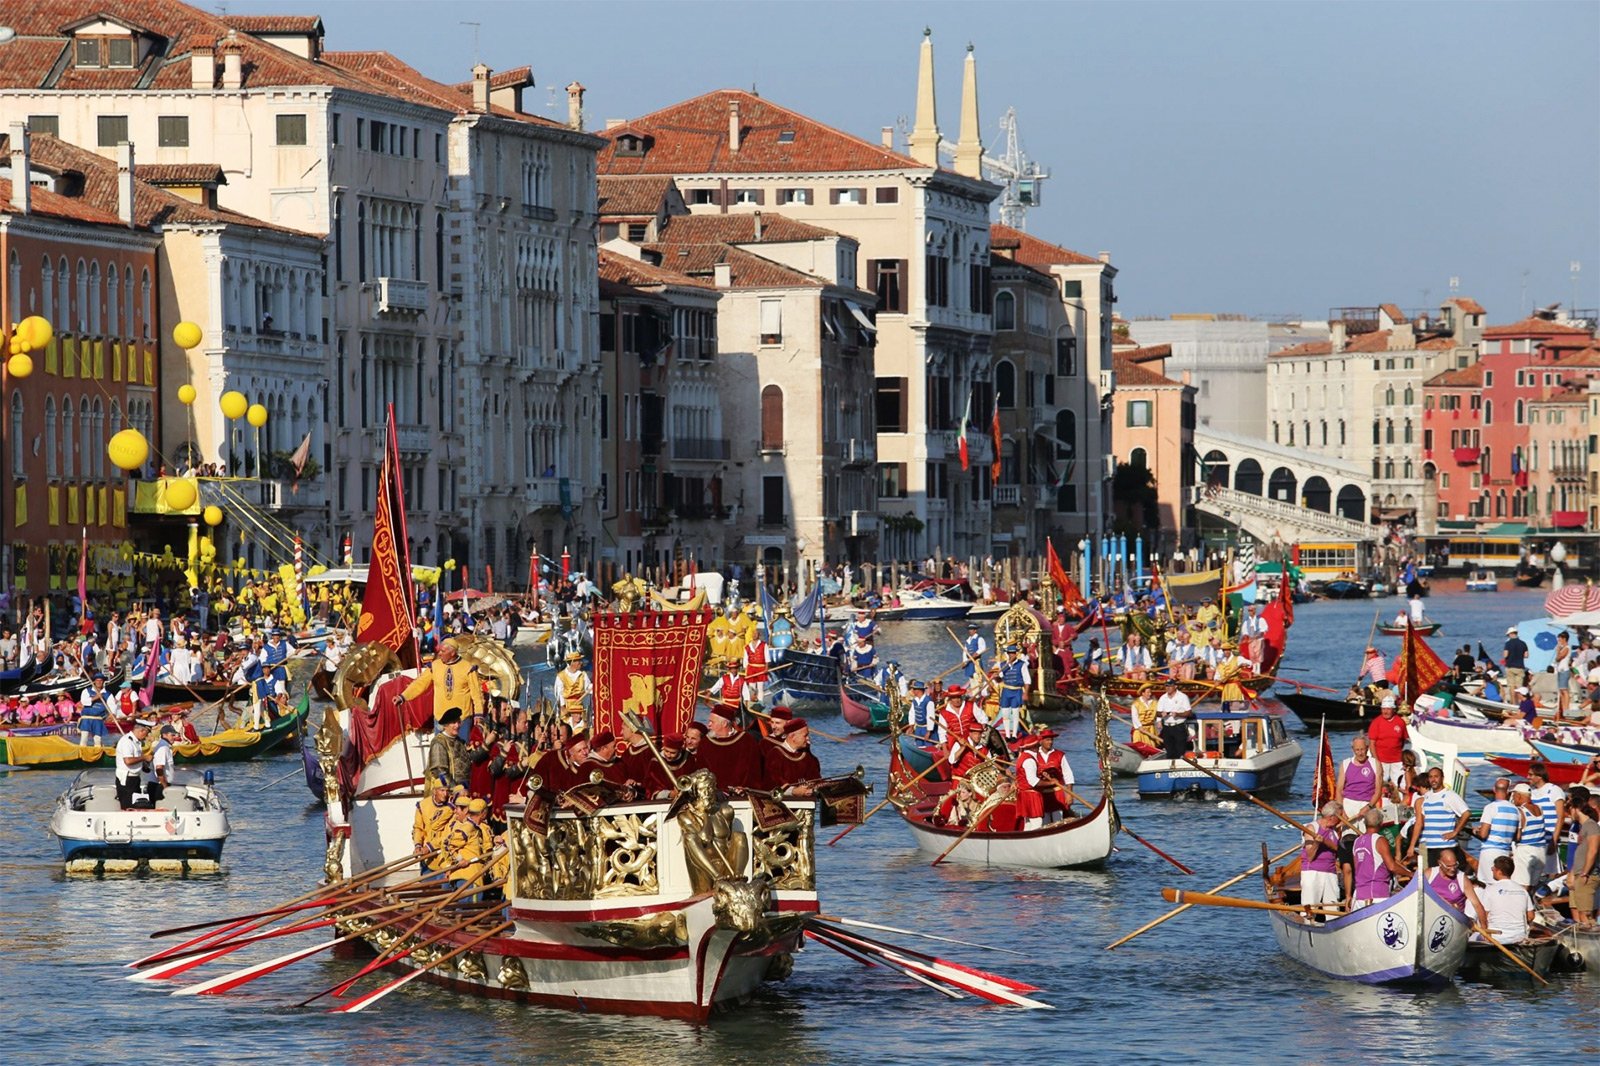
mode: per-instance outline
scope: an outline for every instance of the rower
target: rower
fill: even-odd
[[[713,683],[708,693],[717,697],[717,705],[730,709],[737,715],[742,711],[747,680],[737,663],[729,663],[727,670]]]
[[[110,695],[105,689],[105,677],[97,674],[94,678],[92,687],[83,694],[78,720],[79,745],[86,748],[89,744],[89,738],[94,737],[94,747],[102,747],[106,733],[105,724],[110,712]]]
[[[990,646],[981,634],[979,624],[970,621],[966,627],[967,635],[963,644],[966,661],[962,675],[969,683]]]
[[[910,687],[911,697],[909,711],[909,724],[914,736],[920,740],[939,740],[939,721],[935,700],[927,691],[927,684],[920,680],[912,680]]]
[[[842,664],[845,660],[846,648],[840,631],[836,629],[829,629],[826,635],[825,650],[824,654]]]
[[[1447,847],[1437,854],[1437,865],[1424,872],[1427,882],[1439,897],[1464,912],[1469,901],[1477,915],[1479,924],[1487,926],[1488,917],[1472,880],[1462,868],[1460,852],[1456,847]]]
[[[582,669],[583,655],[581,651],[574,649],[566,652],[564,669],[557,674],[557,688],[560,695],[563,718],[570,726],[574,734],[583,732],[586,728],[586,713],[583,700],[591,696],[592,686],[589,676]]]
[[[1130,743],[1143,754],[1152,753],[1161,746],[1159,719],[1159,700],[1154,683],[1147,683],[1141,687],[1130,708],[1132,727]],[[1169,686],[1176,686],[1176,679],[1169,679]]]
[[[1305,834],[1306,843],[1302,851],[1300,871],[1300,902],[1307,910],[1324,905],[1338,905],[1341,897],[1338,869],[1339,839],[1337,829],[1340,819],[1340,804],[1330,801],[1322,805],[1311,831]]]
[[[1043,827],[1044,803],[1041,785],[1043,775],[1041,762],[1037,748],[1040,739],[1036,736],[1031,735],[1020,740],[1015,762],[1016,809],[1018,817],[1022,819],[1022,829],[1027,832]]]
[[[449,802],[449,780],[444,772],[436,770],[428,775],[430,790],[417,804],[412,833],[415,854],[421,857],[422,870],[427,871],[432,867],[428,858],[443,847],[442,834],[448,827],[453,817],[453,812]]]
[[[980,760],[973,752],[966,738],[977,729],[972,708],[965,698],[965,689],[956,685],[950,685],[945,691],[945,701],[939,712],[940,734],[946,747],[945,770],[953,780],[962,776]]]
[[[1075,775],[1064,753],[1053,746],[1058,735],[1046,726],[1040,726],[1033,735],[1042,779],[1047,787],[1043,793],[1045,801],[1045,814],[1047,818],[1058,808],[1063,814],[1070,814],[1072,803],[1071,786],[1075,784]]]
[[[1493,860],[1500,856],[1510,856],[1523,828],[1523,811],[1511,802],[1509,796],[1511,782],[1507,777],[1500,777],[1493,784],[1493,797],[1484,807],[1474,834],[1483,842],[1477,857],[1479,879],[1487,884]]]
[[[1240,621],[1239,640],[1241,653],[1251,662],[1259,667],[1264,652],[1267,629],[1266,620],[1260,616],[1258,604],[1251,603],[1245,615]]]
[[[1220,687],[1219,698],[1223,711],[1242,711],[1246,702],[1246,695],[1241,682],[1248,665],[1235,649],[1227,652],[1217,666],[1213,677]]]
[[[852,633],[851,646],[848,652],[847,661],[848,669],[856,675],[870,674],[876,669],[876,651],[872,644],[858,633]]]
[[[1143,646],[1142,639],[1139,633],[1131,632],[1119,650],[1117,656],[1117,664],[1120,671],[1127,678],[1141,681],[1145,679],[1152,665],[1149,650]]]
[[[1391,876],[1404,880],[1411,872],[1394,858],[1387,839],[1382,833],[1383,813],[1371,808],[1363,816],[1365,831],[1356,837],[1352,847],[1352,864],[1347,868],[1346,883],[1351,911],[1391,896]],[[1325,809],[1333,808],[1336,817],[1339,811],[1331,802]]]
[[[1004,652],[1006,657],[990,674],[999,683],[999,730],[1007,740],[1016,740],[1020,729],[1020,715],[1027,689],[1032,681],[1028,663],[1020,658],[1020,649],[1015,643],[1006,645]]]
[[[1187,628],[1180,627],[1172,641],[1169,642],[1167,649],[1168,669],[1181,680],[1193,680],[1196,672],[1196,650]]]
[[[859,637],[863,640],[870,643],[874,640],[879,631],[879,626],[866,609],[858,609],[855,618],[849,625],[852,639]]]
[[[1493,861],[1490,878],[1480,896],[1486,915],[1485,926],[1501,945],[1513,945],[1527,940],[1530,925],[1536,920],[1537,914],[1527,889],[1512,879],[1514,864],[1509,855],[1497,855]],[[1480,865],[1480,877],[1484,873]]]
[[[742,655],[746,696],[753,705],[760,706],[764,705],[768,675],[768,646],[762,638],[759,630],[745,644]]]

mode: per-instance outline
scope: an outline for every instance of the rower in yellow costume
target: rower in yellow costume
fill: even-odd
[[[443,835],[450,825],[453,818],[453,811],[449,800],[447,779],[443,774],[437,773],[430,777],[431,793],[418,802],[412,833],[415,853],[423,857],[424,868],[430,868],[435,864],[426,857],[439,852],[443,846]]]
[[[562,707],[561,713],[571,728],[574,735],[581,733],[586,729],[586,711],[583,700],[592,694],[592,683],[589,677],[582,669],[582,653],[575,650],[567,652],[565,668],[557,675],[557,684]]]
[[[508,871],[508,857],[503,853],[491,858],[495,845],[493,834],[487,823],[487,805],[485,800],[474,798],[466,806],[466,818],[452,822],[446,838],[445,850],[449,865],[466,864],[454,872],[455,880],[481,887],[489,881],[503,879]]]
[[[1159,748],[1161,744],[1159,728],[1156,724],[1159,715],[1158,704],[1153,685],[1144,685],[1130,708],[1133,727],[1131,739],[1134,744],[1143,744]]]
[[[436,723],[448,709],[458,709],[465,720],[483,712],[483,685],[477,666],[460,661],[456,641],[452,638],[442,641],[437,656],[396,699],[397,705],[412,700],[431,688],[433,696],[432,710]]]
[[[1246,696],[1240,681],[1244,671],[1244,661],[1239,655],[1236,648],[1227,652],[1225,657],[1217,666],[1214,679],[1220,686],[1220,697],[1224,710],[1242,710]]]
[[[729,647],[734,642],[735,626],[734,617],[737,611],[730,605],[724,614],[718,616],[710,622],[707,629],[708,649],[712,663],[719,666],[731,658]]]

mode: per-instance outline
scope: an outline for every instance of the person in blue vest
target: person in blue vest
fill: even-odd
[[[263,650],[264,661],[266,666],[271,667],[283,664],[296,649],[292,642],[284,638],[281,630],[273,629]]]
[[[851,637],[859,637],[864,640],[870,642],[874,640],[879,630],[877,623],[866,610],[857,610],[855,619],[850,623]]]
[[[105,690],[105,675],[95,674],[92,685],[82,696],[78,722],[79,742],[80,747],[89,747],[89,738],[93,737],[94,747],[102,747],[106,732],[105,723],[111,711],[111,695]]]
[[[848,652],[848,664],[851,671],[856,674],[872,674],[876,667],[876,652],[873,645],[859,634],[855,632],[852,636],[851,646]]]
[[[999,663],[991,673],[1000,686],[998,729],[1007,740],[1015,740],[1020,732],[1020,714],[1031,679],[1028,663],[1020,657],[1020,647],[1015,644],[1009,644],[1004,649],[1005,659]]]
[[[937,739],[938,716],[936,702],[927,692],[927,684],[919,679],[911,682],[910,722],[914,735],[921,740]]]
[[[964,650],[967,660],[963,673],[964,678],[970,682],[979,666],[983,657],[989,651],[989,645],[981,634],[980,629],[977,623],[967,623],[967,636],[963,644]]]

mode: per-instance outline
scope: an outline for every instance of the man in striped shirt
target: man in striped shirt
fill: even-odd
[[[1461,796],[1445,786],[1443,771],[1438,767],[1431,767],[1427,775],[1427,790],[1416,799],[1412,833],[1407,850],[1408,859],[1416,857],[1423,846],[1431,853],[1455,844],[1469,817],[1469,809]]]
[[[1521,831],[1512,851],[1515,866],[1512,880],[1527,888],[1542,883],[1545,879],[1546,855],[1552,839],[1551,824],[1553,813],[1545,811],[1542,805],[1534,799],[1532,786],[1525,781],[1514,786],[1511,797],[1523,820]]]
[[[1503,777],[1496,780],[1493,789],[1494,798],[1485,805],[1474,833],[1483,841],[1478,854],[1478,880],[1486,885],[1492,881],[1492,863],[1500,856],[1510,857],[1514,847],[1523,830],[1524,812],[1509,800],[1511,781]]]
[[[1550,782],[1546,765],[1541,762],[1532,762],[1527,775],[1531,790],[1531,800],[1540,807],[1547,836],[1545,870],[1550,873],[1559,868],[1559,843],[1568,815],[1566,792],[1561,787]]]

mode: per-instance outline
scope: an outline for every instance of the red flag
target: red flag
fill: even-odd
[[[1264,647],[1261,666],[1261,673],[1269,673],[1281,658],[1286,646],[1286,614],[1282,597],[1273,600],[1261,613],[1260,617],[1266,625],[1266,632],[1263,639]]]
[[[1062,605],[1071,610],[1081,607],[1084,602],[1083,594],[1066,572],[1053,546],[1053,542],[1047,538],[1047,566],[1049,575],[1061,594],[1062,598]]]
[[[1449,672],[1449,668],[1414,629],[1408,626],[1400,653],[1388,672],[1388,679],[1398,687],[1402,700],[1408,705],[1431,688]]]
[[[399,468],[399,456],[393,409],[389,406],[385,456],[380,475],[369,571],[355,637],[357,642],[367,641],[381,643],[395,651],[404,667],[411,668],[419,665],[420,657],[413,625],[416,614],[415,591],[411,576],[405,518],[404,487]]]
[[[1320,813],[1321,805],[1333,799],[1336,791],[1337,779],[1337,770],[1324,720],[1322,726],[1313,792],[1313,813]]]
[[[1000,475],[1002,463],[1002,435],[998,404],[997,400],[992,415],[991,429],[993,441],[993,459],[990,470],[991,476],[991,485],[997,483]]]
[[[961,468],[964,472],[968,470],[970,465],[970,457],[967,433],[970,422],[971,406],[971,397],[969,393],[958,431],[958,451]]]

